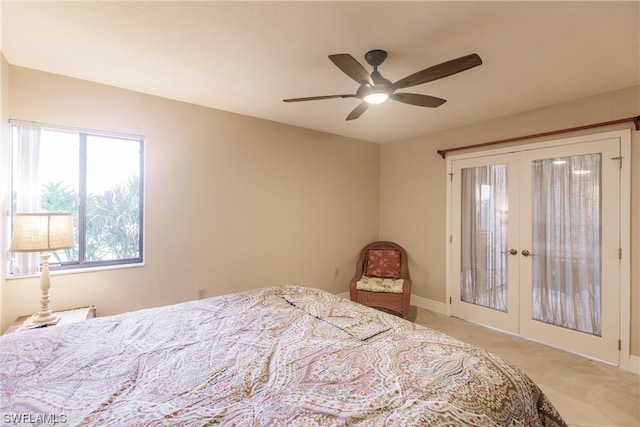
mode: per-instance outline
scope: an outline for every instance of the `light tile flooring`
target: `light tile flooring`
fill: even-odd
[[[453,337],[500,355],[520,368],[534,380],[548,397],[565,420],[571,426],[596,426],[600,427],[621,426],[627,427],[640,426],[640,376],[618,368],[540,344],[457,319],[434,313],[412,305],[409,319],[419,324],[445,333]]]

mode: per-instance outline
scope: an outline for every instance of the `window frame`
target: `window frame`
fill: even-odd
[[[78,210],[72,213],[77,216],[78,223],[77,236],[77,260],[54,263],[49,263],[49,270],[54,271],[68,271],[106,267],[131,266],[144,264],[144,187],[144,169],[145,139],[142,135],[127,134],[116,132],[95,130],[14,120],[10,120],[11,131],[10,157],[11,161],[10,169],[10,211],[11,231],[13,227],[13,219],[16,212],[14,208],[14,155],[14,127],[24,123],[37,126],[41,132],[45,130],[76,133],[78,138],[79,151],[78,156],[79,169],[78,180]],[[132,141],[138,143],[139,154],[138,213],[138,248],[137,257],[106,260],[86,260],[87,247],[86,206],[88,198],[87,189],[87,173],[88,167],[87,144],[89,137],[98,137]],[[20,277],[23,275],[12,273],[8,267],[8,277]]]

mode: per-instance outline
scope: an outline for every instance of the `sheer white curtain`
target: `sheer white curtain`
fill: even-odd
[[[601,332],[601,288],[600,225],[601,201],[600,196],[601,154],[590,154],[556,159],[537,160],[533,165],[533,318],[548,323],[600,336]]]
[[[461,299],[466,302],[506,312],[507,308],[507,223],[508,207],[507,188],[508,166],[503,164],[462,169],[461,244]]]
[[[41,129],[37,126],[26,124],[14,124],[13,156],[14,160],[13,169],[13,190],[15,194],[15,213],[23,213],[40,212],[40,207],[41,191],[39,179],[40,141]],[[11,273],[15,275],[26,275],[39,273],[39,253],[15,253],[11,267]]]

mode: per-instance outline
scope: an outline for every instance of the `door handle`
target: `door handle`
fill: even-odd
[[[505,254],[514,255],[514,256],[518,254],[518,250],[511,248],[513,249],[511,249],[507,251],[504,251],[501,253]]]
[[[534,255],[529,252],[529,251],[525,249],[526,250],[522,250],[521,254],[526,257],[532,256]]]

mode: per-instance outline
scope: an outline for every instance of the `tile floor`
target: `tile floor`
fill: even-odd
[[[640,376],[622,369],[500,332],[461,320],[434,313],[418,307],[411,307],[410,320],[439,331],[502,356],[522,369],[537,383],[569,425],[577,427],[588,426],[601,427],[622,426],[627,427],[640,426]]]

